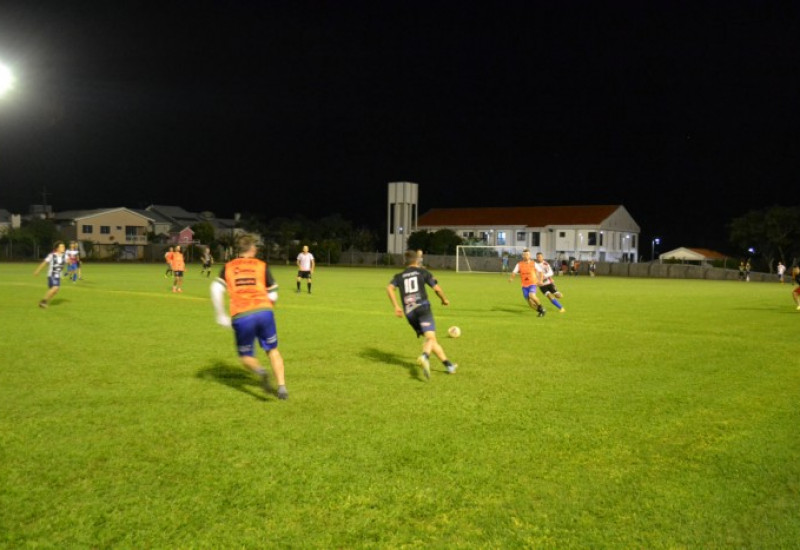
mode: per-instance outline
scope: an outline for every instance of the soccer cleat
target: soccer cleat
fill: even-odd
[[[182,288],[178,288],[177,291],[178,293],[182,293]]]
[[[38,305],[39,305],[39,307],[44,309],[48,307],[48,305],[47,301],[43,300],[41,300]],[[800,307],[797,308],[800,309]]]
[[[452,365],[446,366],[447,373],[450,374],[455,374],[456,371],[458,367],[458,364],[450,364]]]
[[[799,310],[800,310],[800,305],[798,305],[796,309]]]
[[[559,311],[560,313],[564,313],[566,310],[566,309],[562,307]]]
[[[544,317],[546,313],[547,312],[543,309],[542,309],[538,311],[538,317]]]
[[[178,292],[177,291],[177,290],[174,286],[172,289],[173,294],[174,293]]]
[[[290,397],[289,396],[287,389],[283,386],[279,386],[278,390],[277,391],[277,395],[278,399],[282,400],[286,400]]]
[[[430,361],[422,355],[417,359],[417,364],[421,366],[423,370],[423,373],[426,379],[430,380]]]

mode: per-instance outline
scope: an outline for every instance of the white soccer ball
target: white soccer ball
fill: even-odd
[[[457,326],[452,326],[447,329],[448,335],[452,338],[456,338],[460,337],[461,333],[461,329]]]

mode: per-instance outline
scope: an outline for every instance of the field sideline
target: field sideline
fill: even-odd
[[[0,548],[743,548],[793,548],[800,539],[800,375],[797,339],[800,314],[792,305],[790,284],[695,280],[558,277],[566,314],[545,303],[549,314],[540,319],[522,300],[518,279],[509,284],[504,275],[434,271],[453,305],[433,305],[443,345],[460,370],[452,377],[433,359],[431,381],[425,381],[415,364],[421,345],[403,319],[395,318],[384,290],[396,268],[318,268],[311,295],[294,293],[295,269],[280,265],[273,270],[281,286],[276,315],[290,398],[286,403],[262,393],[255,379],[238,366],[231,332],[215,324],[208,285],[197,264],[189,265],[183,295],[172,294],[162,265],[84,264],[84,281],[67,283],[46,311],[36,306],[46,289],[46,275],[32,276],[35,264],[0,264]],[[464,336],[455,340],[444,337],[446,327],[460,325]]]

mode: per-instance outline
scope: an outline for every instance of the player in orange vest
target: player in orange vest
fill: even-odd
[[[260,377],[262,386],[267,393],[273,393],[266,371],[254,354],[254,341],[258,340],[259,345],[266,351],[278,386],[276,394],[279,399],[288,399],[288,392],[285,385],[284,364],[282,356],[278,349],[278,340],[273,308],[273,304],[277,299],[278,285],[275,281],[267,264],[255,257],[257,250],[253,237],[245,236],[240,239],[237,247],[239,257],[226,263],[219,276],[211,285],[211,295],[216,314],[217,323],[223,326],[233,326],[237,349],[241,363]],[[225,291],[230,295],[229,315],[225,313],[224,296]]]
[[[173,283],[172,292],[182,293],[182,287],[185,265],[184,257],[181,250],[181,246],[176,246],[172,255],[171,266],[174,278]]]
[[[537,285],[541,283],[541,274],[536,270],[535,263],[531,258],[530,251],[526,247],[522,254],[522,260],[518,262],[514,268],[508,281],[510,282],[514,279],[516,274],[520,274],[523,296],[531,308],[536,309],[539,317],[543,317],[546,313],[541,303],[536,294],[537,290]]]

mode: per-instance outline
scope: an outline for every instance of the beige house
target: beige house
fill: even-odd
[[[54,221],[64,236],[68,239],[92,244],[96,254],[100,257],[109,257],[116,254],[128,259],[137,259],[143,257],[144,247],[148,243],[147,235],[154,221],[141,213],[124,207],[116,208],[79,211],[68,211],[55,214]]]

